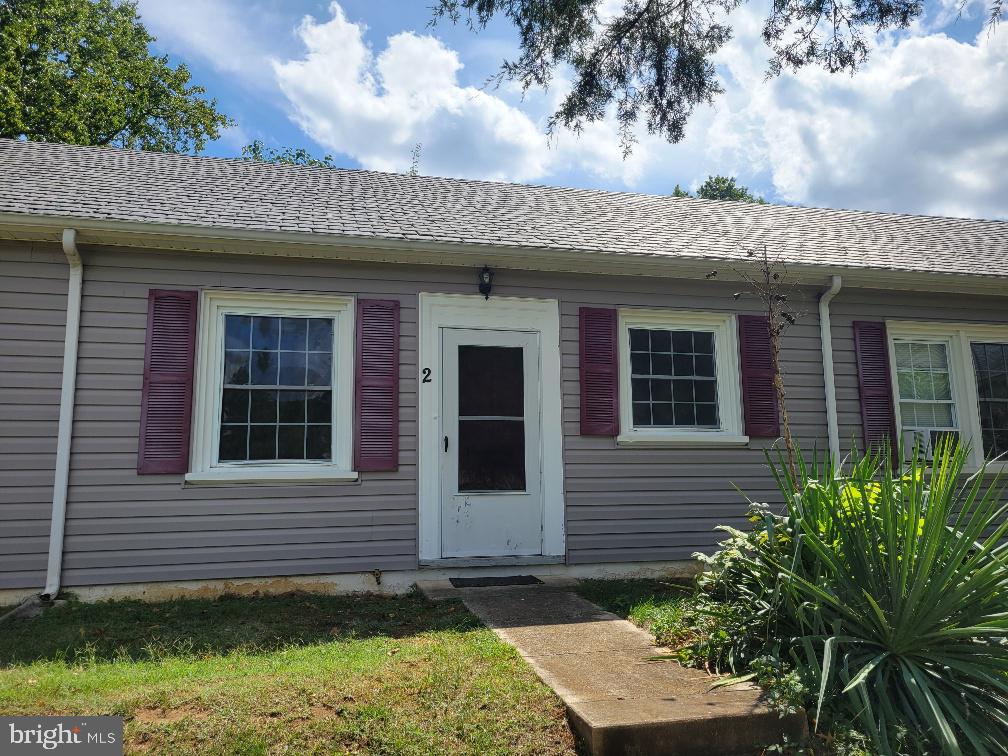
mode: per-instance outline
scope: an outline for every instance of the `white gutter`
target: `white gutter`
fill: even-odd
[[[60,584],[72,431],[76,384],[77,360],[83,277],[83,264],[76,245],[76,229],[66,227],[62,234],[62,244],[69,266],[66,321],[61,393],[50,536],[46,583],[41,596],[44,600],[55,599],[60,589]]]
[[[830,303],[840,290],[842,285],[842,278],[838,275],[832,275],[830,288],[822,293],[819,300],[819,317],[825,393],[828,434],[830,453],[834,465],[839,464],[840,450],[833,357],[830,317],[829,307]]]

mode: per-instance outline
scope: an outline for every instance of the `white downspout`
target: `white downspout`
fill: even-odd
[[[60,586],[68,482],[76,384],[77,360],[83,277],[83,264],[76,245],[76,229],[66,228],[62,235],[62,244],[69,266],[67,305],[62,380],[52,507],[51,526],[46,584],[41,596],[45,600],[56,599]]]
[[[819,317],[827,418],[827,424],[830,453],[834,465],[839,464],[840,450],[834,369],[829,306],[832,300],[840,290],[842,285],[841,275],[832,275],[830,288],[822,293],[819,300]]]

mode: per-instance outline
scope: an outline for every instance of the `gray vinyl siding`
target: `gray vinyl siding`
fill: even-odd
[[[68,504],[63,581],[67,586],[124,582],[312,574],[417,568],[417,293],[476,293],[475,270],[442,267],[343,263],[315,260],[84,248],[85,276],[76,413]],[[344,294],[396,299],[401,303],[400,467],[395,473],[364,473],[358,483],[339,485],[184,487],[179,475],[138,476],[135,471],[148,289],[204,287]],[[762,454],[770,441],[753,439],[748,448],[622,448],[613,439],[579,436],[578,310],[581,306],[674,308],[705,311],[754,312],[756,303],[733,300],[733,283],[508,271],[497,270],[494,294],[559,299],[560,305],[567,556],[569,563],[680,559],[710,548],[723,536],[712,529],[719,523],[742,525],[747,504],[736,485],[757,501],[776,497]],[[842,438],[861,433],[851,319],[894,317],[1005,321],[1005,299],[901,294],[844,290],[834,302],[834,341]],[[793,428],[803,448],[826,448],[825,408],[815,288],[800,291],[802,318],[785,336],[784,363]],[[6,511],[19,513],[19,527],[35,522],[37,557],[7,549],[0,552],[0,577],[6,587],[41,585],[52,471],[51,459],[26,453],[31,459],[16,470],[33,501],[24,501],[4,482]],[[54,446],[63,317],[58,311],[13,308],[33,335],[58,323],[55,375],[38,371],[22,381],[30,393],[18,398],[19,410],[50,424],[40,451]],[[38,303],[61,307],[49,291],[38,291]],[[46,250],[52,268],[63,256]],[[65,294],[65,265],[58,270]],[[2,381],[12,380],[5,366]]]
[[[58,248],[0,241],[0,430],[0,560],[0,588],[43,587],[46,572],[62,368],[68,269],[65,257]]]

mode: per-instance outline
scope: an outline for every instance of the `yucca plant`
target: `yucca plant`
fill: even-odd
[[[968,448],[950,441],[939,445],[930,464],[916,454],[902,472],[893,472],[887,449],[874,454],[851,454],[845,473],[799,458],[795,476],[781,460],[769,460],[787,506],[782,516],[765,507],[755,508],[756,529],[748,535],[735,532],[727,547],[734,550],[730,558],[715,555],[711,586],[733,592],[735,601],[749,607],[752,614],[745,637],[736,637],[719,653],[735,666],[765,650],[817,672],[816,719],[853,721],[885,755],[910,747],[920,752],[1008,754],[1008,524],[999,477],[984,470],[967,475]]]

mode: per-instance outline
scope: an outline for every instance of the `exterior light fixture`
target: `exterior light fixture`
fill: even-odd
[[[479,283],[478,288],[480,294],[484,295],[485,299],[488,300],[491,292],[494,273],[488,266],[484,266],[480,272],[478,278]]]

